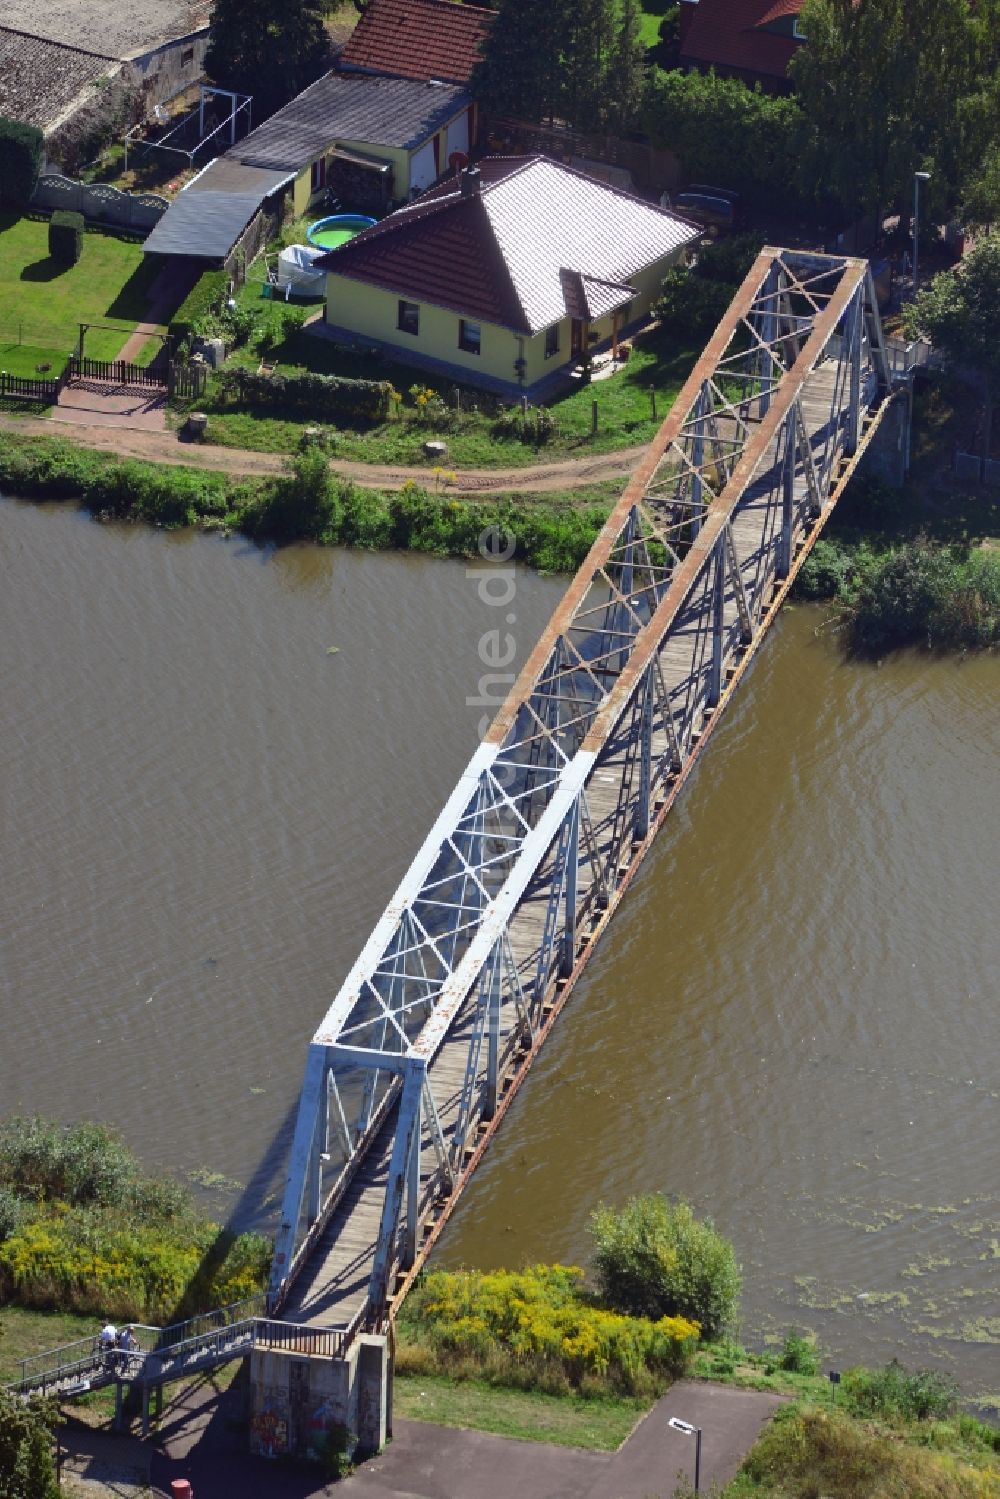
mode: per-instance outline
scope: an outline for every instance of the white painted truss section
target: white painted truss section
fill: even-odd
[[[765,628],[777,586],[788,577],[803,538],[835,497],[843,474],[880,415],[890,384],[870,273],[864,261],[763,250],[596,542],[321,1023],[309,1049],[274,1262],[270,1303],[276,1308],[311,1253],[369,1149],[395,1116],[368,1289],[361,1305],[343,1306],[351,1321],[379,1322],[395,1276],[418,1256],[420,1227],[441,1197],[460,1189],[477,1134],[496,1116],[506,1069],[536,1046],[555,987],[574,970],[674,787],[680,783],[730,680]]]

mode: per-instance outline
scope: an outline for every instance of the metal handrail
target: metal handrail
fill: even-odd
[[[225,1362],[259,1346],[310,1355],[334,1357],[342,1355],[353,1329],[351,1325],[324,1327],[307,1324],[290,1323],[259,1316],[232,1318],[230,1314],[249,1303],[241,1302],[163,1329],[128,1324],[138,1331],[159,1335],[152,1347],[127,1350],[101,1348],[98,1335],[21,1361],[22,1378],[6,1387],[13,1393],[28,1393],[32,1388],[44,1390],[76,1376],[82,1380],[88,1373],[132,1382],[157,1383],[179,1376],[186,1367],[210,1356],[214,1362]],[[163,1340],[162,1334],[174,1334],[210,1317],[228,1319],[186,1337]],[[27,1365],[44,1361],[45,1367],[29,1373]],[[253,1297],[247,1301],[258,1305],[263,1297]]]

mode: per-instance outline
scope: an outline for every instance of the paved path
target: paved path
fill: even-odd
[[[166,434],[166,392],[153,388],[134,386],[114,386],[102,381],[79,380],[66,385],[60,393],[58,403],[52,410],[49,422],[73,426],[75,437],[80,428],[91,430],[95,422],[99,423],[107,448],[121,453],[121,444],[116,434],[123,429],[146,433]],[[70,435],[57,431],[48,435]]]
[[[180,439],[177,433],[135,426],[116,412],[102,420],[73,422],[71,435],[47,418],[0,415],[0,429],[35,436],[72,436],[73,441],[88,447],[112,452],[120,457],[143,459],[173,465],[192,464],[242,477],[281,472],[285,461],[282,455],[247,451],[205,443],[191,444]],[[459,470],[456,483],[448,485],[448,493],[483,494],[512,491],[538,493],[564,491],[604,481],[621,479],[635,467],[646,448],[632,448],[516,468]],[[407,482],[434,481],[429,467],[380,465],[338,460],[331,462],[333,472],[366,488],[399,489]]]
[[[192,1390],[183,1405],[169,1407],[151,1469],[153,1494],[166,1497],[173,1478],[189,1478],[197,1499],[231,1499],[235,1495],[271,1499],[503,1499],[671,1499],[680,1475],[693,1476],[695,1440],[668,1427],[673,1415],[703,1428],[701,1490],[728,1483],[780,1400],[775,1396],[693,1381],[676,1384],[639,1424],[618,1453],[594,1452],[397,1419],[394,1438],[382,1455],[360,1466],[348,1481],[325,1486],[316,1469],[281,1463],[267,1464],[246,1454],[246,1435],[234,1418],[239,1397],[235,1390],[218,1401]]]

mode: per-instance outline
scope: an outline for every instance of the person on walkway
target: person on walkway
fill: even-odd
[[[99,1348],[104,1357],[106,1363],[113,1367],[113,1354],[117,1343],[118,1333],[115,1325],[109,1322],[101,1329],[98,1339]]]

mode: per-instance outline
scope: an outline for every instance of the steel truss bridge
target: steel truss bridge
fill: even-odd
[[[384,1326],[459,1197],[791,584],[793,578],[897,392],[892,385],[868,262],[768,248],[756,261],[345,981],[309,1046],[269,1294],[269,1309],[299,1321],[376,1329]]]

